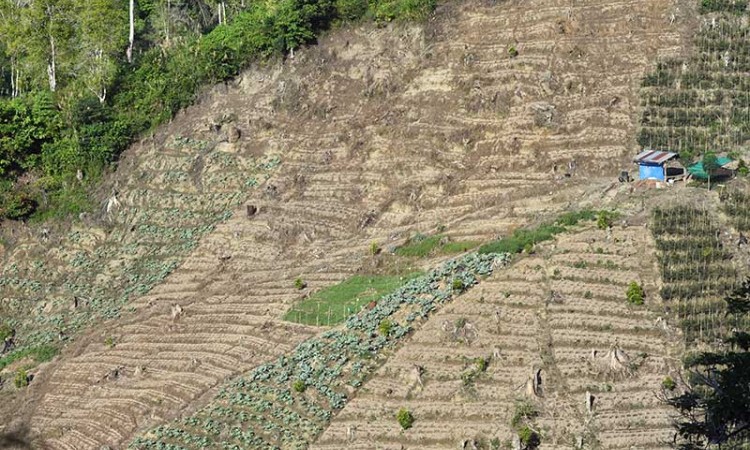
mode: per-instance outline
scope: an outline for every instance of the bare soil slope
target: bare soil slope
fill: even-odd
[[[112,223],[63,236],[19,238],[19,245],[7,252],[5,267],[21,267],[25,281],[44,276],[59,298],[47,310],[70,308],[73,287],[63,281],[73,279],[106,292],[131,260],[166,278],[149,278],[159,286],[128,304],[133,307],[82,336],[56,361],[40,371],[25,395],[6,405],[24,405],[16,417],[29,424],[48,448],[77,449],[124,446],[136,431],[178,415],[221,382],[291,348],[316,330],[279,321],[280,315],[300,296],[293,279],[302,275],[314,289],[337,282],[362,267],[370,242],[395,243],[411,230],[429,231],[442,223],[453,237],[490,238],[545,214],[562,210],[581,200],[600,202],[615,172],[635,150],[639,78],[658,56],[676,55],[682,46],[684,8],[676,0],[563,2],[558,0],[488,2],[473,1],[445,6],[424,26],[363,27],[336,31],[313,48],[296,53],[294,59],[249,70],[234,83],[220,87],[127,153],[104,193],[116,192],[120,206],[108,214]],[[5,299],[34,299],[27,283],[3,287]],[[53,272],[32,268],[30,257],[56,256]],[[172,320],[172,304],[182,305],[179,319]],[[99,259],[75,260],[78,250]],[[245,202],[259,210],[248,220]],[[573,177],[562,176],[575,160]],[[234,208],[234,216],[212,228]],[[186,245],[177,249],[165,244],[177,241]],[[144,254],[160,265],[143,263]],[[195,249],[191,243],[206,234]]]

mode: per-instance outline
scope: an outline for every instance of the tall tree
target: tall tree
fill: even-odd
[[[28,57],[35,68],[34,78],[40,81],[43,77],[42,73],[46,72],[49,90],[54,92],[58,89],[62,77],[68,74],[69,66],[72,62],[73,49],[71,45],[74,40],[75,21],[74,6],[72,0],[35,0],[30,3],[29,14],[30,27],[26,36],[30,49]]]
[[[128,42],[128,38],[124,31],[128,21],[127,12],[119,0],[85,0],[81,6],[78,14],[79,20],[79,33],[77,55],[77,71],[76,76],[86,90],[96,95],[102,104],[106,99],[107,90],[116,76],[118,56]]]
[[[22,90],[22,77],[29,75],[24,73],[23,66],[28,63],[29,44],[28,35],[30,31],[29,10],[30,0],[11,0],[0,2],[0,39],[4,45],[4,50],[8,60],[8,77],[10,85],[10,96],[15,97],[19,96]]]

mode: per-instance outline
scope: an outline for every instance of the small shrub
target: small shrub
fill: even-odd
[[[113,348],[115,345],[115,340],[110,336],[105,339],[104,344],[109,348]]]
[[[518,57],[519,53],[515,46],[510,46],[508,49],[508,55],[512,58]]]
[[[38,206],[37,202],[33,198],[29,193],[25,192],[7,189],[9,190],[0,190],[0,217],[15,220],[25,219],[32,215]]]
[[[501,444],[501,442],[499,438],[496,437],[490,440],[490,449],[493,450],[500,450]]]
[[[354,21],[364,16],[368,9],[368,4],[367,0],[336,0],[335,7],[338,18],[345,21]]]
[[[626,294],[628,302],[634,305],[644,305],[644,291],[641,285],[634,281],[629,284]]]
[[[609,229],[612,225],[612,220],[613,218],[611,214],[605,211],[600,211],[597,216],[597,227],[602,230]]]
[[[461,329],[465,327],[468,322],[466,318],[462,317],[458,319],[457,319],[454,325],[456,329]]]
[[[580,260],[578,261],[577,261],[572,265],[576,268],[583,269],[587,268],[588,265],[586,261]]]
[[[474,360],[478,373],[479,372],[484,372],[487,370],[489,363],[488,359],[483,357],[479,357]]]
[[[540,442],[540,439],[537,433],[528,426],[525,426],[518,430],[518,434],[521,442],[526,449],[533,449],[539,446]]]
[[[586,299],[590,299],[594,296],[593,295],[591,291],[586,291],[584,294],[584,298]]]
[[[16,372],[14,380],[14,384],[16,388],[20,389],[25,387],[29,385],[29,376],[26,370],[20,367]]]
[[[377,255],[381,252],[381,248],[379,246],[377,242],[372,242],[370,246],[370,247],[369,251],[372,256],[376,256]]]
[[[302,279],[300,278],[296,278],[294,284],[296,289],[298,290],[302,290],[307,287],[307,283]]]
[[[737,173],[742,176],[746,176],[750,173],[750,169],[748,167],[746,163],[743,159],[740,159],[738,165]]]
[[[454,279],[452,283],[452,287],[454,291],[462,291],[465,289],[465,285],[463,281],[460,279]]]
[[[400,425],[403,430],[407,430],[411,428],[415,419],[410,411],[405,408],[401,408],[398,412],[396,417]]]
[[[662,383],[662,387],[666,390],[671,391],[675,390],[677,386],[676,383],[672,377],[668,376],[663,379]]]
[[[0,342],[4,342],[5,340],[13,335],[13,330],[9,325],[5,324],[0,324]]]
[[[302,393],[306,390],[306,384],[301,380],[296,380],[293,384],[292,386],[295,392]]]
[[[538,416],[539,412],[533,404],[527,401],[521,401],[515,404],[514,412],[511,419],[511,426],[514,428],[519,428],[525,420],[530,420]]]
[[[527,243],[524,247],[523,252],[526,254],[533,254],[534,252],[534,245],[531,243]]]
[[[389,336],[393,328],[393,324],[390,320],[386,319],[383,319],[380,323],[378,328],[381,335],[385,337]]]

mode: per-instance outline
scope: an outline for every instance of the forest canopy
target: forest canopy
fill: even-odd
[[[421,19],[435,8],[435,0],[224,0],[6,0],[0,3],[0,219],[22,219],[40,212],[59,214],[78,212],[84,207],[81,192],[103,172],[136,137],[171,118],[177,111],[193,102],[199,87],[231,78],[255,59],[285,53],[314,41],[320,32],[338,23],[368,18],[380,21]]]

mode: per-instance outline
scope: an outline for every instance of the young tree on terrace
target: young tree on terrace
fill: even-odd
[[[708,177],[708,188],[710,191],[711,185],[711,179],[712,175],[719,167],[718,160],[716,154],[712,152],[707,152],[703,157],[702,161],[703,167]]]
[[[744,331],[736,331],[727,341],[730,350],[714,353],[703,353],[689,362],[689,385],[681,395],[668,399],[668,403],[677,408],[682,418],[677,423],[677,430],[684,440],[680,448],[688,450],[709,448],[740,449],[750,438],[750,335]],[[750,312],[750,279],[727,298],[727,314],[736,317],[746,317]]]

